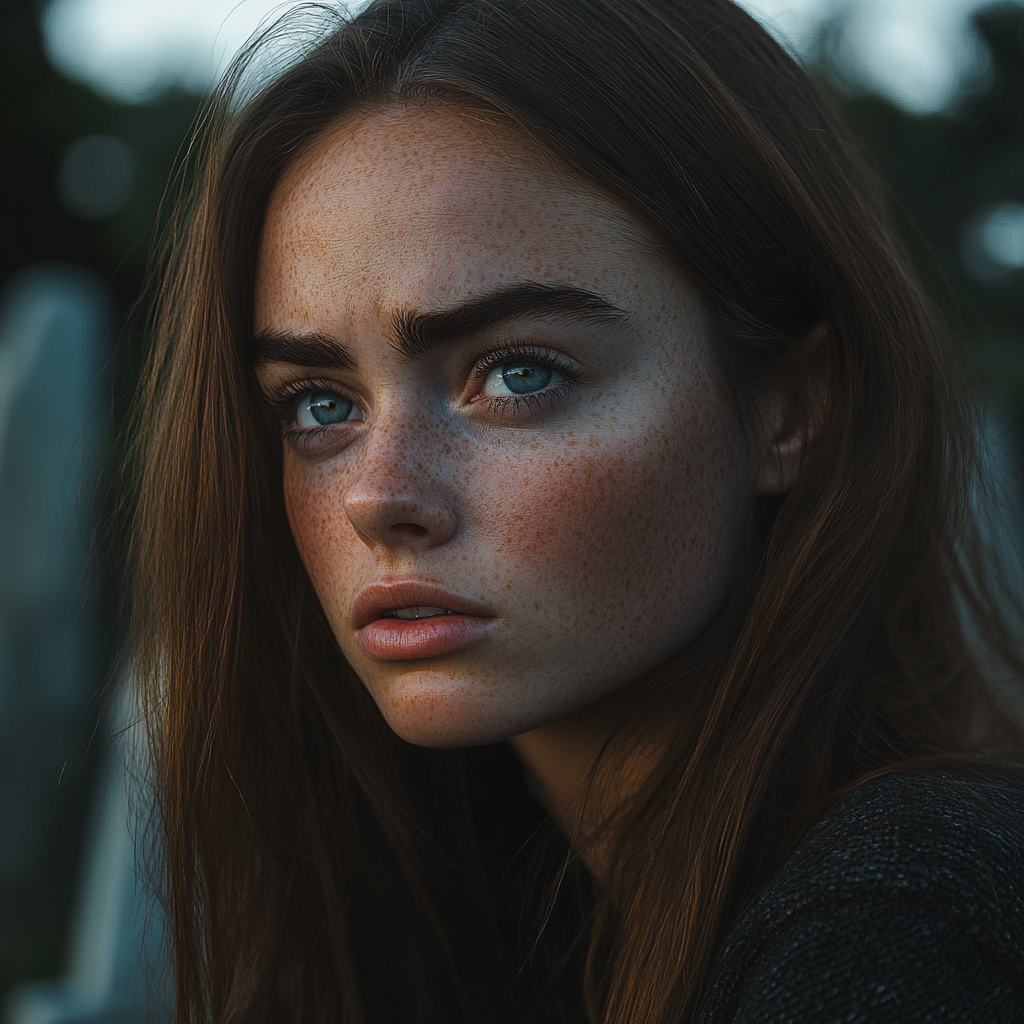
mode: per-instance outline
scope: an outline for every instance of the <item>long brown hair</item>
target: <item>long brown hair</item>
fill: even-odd
[[[606,825],[607,868],[581,917],[589,945],[583,988],[592,1021],[688,1021],[698,1004],[711,960],[726,931],[832,796],[874,773],[981,755],[1018,758],[1022,735],[994,678],[1020,683],[1024,668],[971,514],[977,428],[958,391],[946,345],[850,139],[810,77],[746,14],[727,0],[377,0],[354,19],[341,21],[270,83],[253,89],[245,55],[209,107],[195,187],[180,203],[157,307],[152,358],[141,391],[133,454],[137,472],[131,548],[133,671],[150,698],[174,947],[178,1022],[442,1020],[516,1020],[525,1012],[508,995],[521,964],[500,935],[501,897],[483,861],[463,751],[416,751],[393,736],[337,648],[291,541],[281,493],[280,453],[262,423],[251,376],[254,271],[264,212],[280,174],[315,139],[356,106],[412,98],[488,109],[528,133],[646,222],[704,299],[724,377],[743,412],[761,391],[810,380],[805,418],[816,434],[793,491],[762,509],[763,543],[746,612],[693,662],[676,659],[651,676],[619,736],[639,736],[656,707],[661,757],[629,801]],[[805,341],[818,323],[825,329],[816,348]],[[669,714],[685,690],[687,714]]]

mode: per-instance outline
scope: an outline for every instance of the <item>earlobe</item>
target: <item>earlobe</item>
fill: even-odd
[[[802,429],[784,436],[771,440],[762,455],[756,485],[756,492],[763,495],[783,494],[792,489],[796,482],[807,439]]]
[[[773,394],[764,407],[761,453],[755,492],[763,495],[784,494],[794,487],[805,455],[820,433],[826,406],[824,375],[820,370],[822,345],[827,332],[823,321],[813,329],[799,346],[799,368],[792,386]]]

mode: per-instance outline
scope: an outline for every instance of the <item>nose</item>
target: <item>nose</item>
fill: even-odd
[[[458,523],[456,508],[444,475],[444,460],[434,453],[445,447],[442,441],[433,446],[425,430],[392,422],[383,422],[378,418],[365,442],[356,474],[344,495],[344,509],[351,524],[360,538],[371,550],[377,547],[428,550],[446,543],[455,534]]]

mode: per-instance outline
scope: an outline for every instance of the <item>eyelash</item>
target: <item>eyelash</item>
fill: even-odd
[[[533,394],[501,396],[489,396],[485,399],[491,407],[497,410],[502,419],[507,411],[514,415],[522,409],[534,411],[549,407],[565,396],[577,383],[573,365],[566,359],[551,351],[526,344],[507,343],[489,351],[477,358],[468,376],[471,382],[484,381],[494,369],[506,363],[518,361],[533,363],[556,371],[563,377],[561,381]],[[484,400],[484,396],[478,396],[478,400]]]
[[[521,395],[489,396],[485,399],[491,408],[497,410],[502,419],[507,414],[514,415],[522,410],[535,411],[548,407],[563,397],[576,383],[572,365],[564,357],[536,346],[508,343],[486,352],[475,360],[468,375],[469,382],[483,382],[493,369],[507,363],[517,361],[534,363],[557,371],[563,379],[539,392]],[[318,436],[330,429],[328,425],[317,428],[289,428],[287,424],[294,422],[296,402],[303,397],[317,391],[340,393],[337,382],[307,378],[283,385],[274,395],[260,394],[261,404],[270,423],[275,425],[283,438],[298,443],[300,436],[304,442],[314,443]]]
[[[341,394],[337,382],[307,378],[283,385],[274,395],[261,394],[260,399],[264,412],[272,426],[276,428],[280,437],[294,444],[313,443],[317,438],[330,429],[332,425],[326,425],[314,428],[300,428],[287,425],[294,422],[296,405],[299,399],[314,392],[322,391]]]

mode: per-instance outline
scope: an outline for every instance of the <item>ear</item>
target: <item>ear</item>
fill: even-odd
[[[797,347],[794,372],[789,375],[791,383],[766,397],[762,405],[760,454],[755,492],[762,495],[785,494],[795,485],[803,459],[820,433],[824,420],[827,402],[821,365],[826,329],[823,322],[817,325]]]

